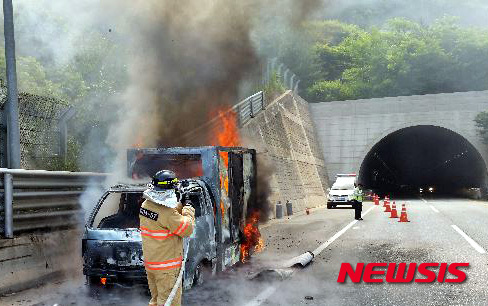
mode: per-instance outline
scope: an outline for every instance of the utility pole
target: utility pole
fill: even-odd
[[[18,101],[17,80],[16,67],[15,46],[14,29],[12,0],[3,0],[4,25],[5,47],[6,70],[7,88],[8,101],[6,109],[7,127],[7,153],[8,167],[13,169],[20,168],[20,135],[19,120]]]

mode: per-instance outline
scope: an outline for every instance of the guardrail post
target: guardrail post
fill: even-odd
[[[250,113],[250,117],[253,118],[254,118],[254,114],[253,103],[253,99],[251,98],[249,99]]]
[[[4,175],[4,234],[5,238],[13,238],[13,178],[12,174],[6,173]]]

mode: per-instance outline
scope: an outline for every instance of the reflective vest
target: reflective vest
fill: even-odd
[[[167,270],[178,269],[182,266],[183,238],[191,235],[193,231],[195,221],[193,216],[184,216],[180,214],[178,208],[171,208],[158,204],[146,199],[142,205],[140,211],[140,227],[144,260],[146,270]]]
[[[358,187],[355,187],[354,190],[353,197],[356,201],[361,202],[363,202],[363,194],[362,190]]]

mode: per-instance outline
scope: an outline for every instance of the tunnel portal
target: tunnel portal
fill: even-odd
[[[390,134],[374,145],[363,161],[359,173],[359,181],[368,189],[372,189],[381,194],[411,195],[418,193],[421,187],[426,193],[431,187],[436,194],[458,194],[469,188],[483,188],[486,176],[486,166],[479,152],[462,136],[450,130],[440,127],[428,125],[421,125],[402,129]]]

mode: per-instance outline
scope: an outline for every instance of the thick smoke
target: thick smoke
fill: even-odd
[[[184,3],[177,1],[141,1],[131,6],[132,36],[133,57],[130,61],[130,85],[124,95],[120,123],[113,128],[108,142],[117,146],[122,150],[134,144],[145,146],[175,146],[188,145],[181,136],[208,121],[211,113],[222,106],[233,104],[238,99],[240,86],[246,80],[259,75],[263,58],[257,51],[255,37],[259,37],[262,23],[261,17],[266,13],[272,16],[283,14],[290,17],[289,24],[297,23],[297,18],[303,18],[318,5],[320,1],[302,1],[295,7],[295,1],[228,1],[224,0],[202,1],[195,0]],[[207,144],[203,138],[201,143],[192,143],[192,145]]]

